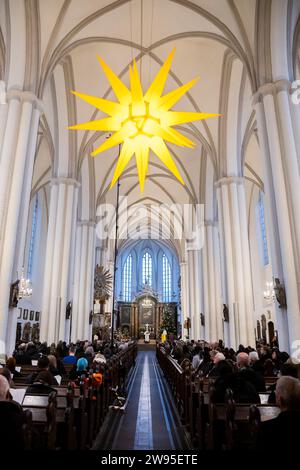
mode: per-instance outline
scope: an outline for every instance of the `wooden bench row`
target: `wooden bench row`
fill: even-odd
[[[235,447],[254,448],[260,422],[274,418],[278,415],[279,411],[278,407],[266,404],[268,396],[267,392],[260,394],[262,405],[240,404],[234,403],[230,390],[227,391],[226,403],[214,403],[212,398],[214,389],[214,378],[197,378],[193,379],[190,373],[182,368],[176,361],[157,345],[157,359],[169,384],[183,424],[189,433],[194,446],[199,449],[218,449],[222,448],[231,449]],[[272,385],[278,378],[266,378],[266,385]]]
[[[31,395],[25,394],[22,404],[24,412],[24,437],[26,448],[67,449],[86,449],[91,448],[105,418],[113,399],[111,388],[116,386],[121,387],[130,369],[134,365],[137,352],[137,345],[133,344],[113,358],[107,365],[107,372],[99,388],[88,383],[82,383],[80,387],[76,388],[62,386],[54,387],[56,391],[48,395]],[[122,370],[120,366],[120,360],[122,364]],[[21,388],[22,384],[16,387]]]

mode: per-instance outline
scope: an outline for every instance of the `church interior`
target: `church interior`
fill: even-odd
[[[186,451],[283,448],[297,442],[300,413],[300,0],[62,0],[0,0],[0,442],[13,449]]]

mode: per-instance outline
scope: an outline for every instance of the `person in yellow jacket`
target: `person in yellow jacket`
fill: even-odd
[[[167,332],[168,331],[164,330],[161,336],[161,341],[162,343],[166,342],[167,338]]]

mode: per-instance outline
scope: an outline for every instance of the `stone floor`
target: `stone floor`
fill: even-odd
[[[122,418],[113,444],[113,450],[168,450],[179,449],[180,444],[178,438],[177,426],[174,418],[174,410],[171,409],[169,400],[166,393],[166,385],[163,378],[155,357],[155,350],[149,344],[148,351],[146,347],[138,353],[137,361],[128,395],[126,412]]]

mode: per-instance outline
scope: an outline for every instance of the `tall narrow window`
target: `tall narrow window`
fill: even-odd
[[[31,229],[31,233],[29,245],[28,261],[27,270],[27,277],[32,280],[32,273],[34,254],[34,249],[36,236],[37,226],[38,204],[38,194],[36,194],[35,197],[33,204],[32,220]]]
[[[262,193],[260,191],[259,196],[258,206],[259,216],[259,220],[262,239],[263,254],[263,258],[264,264],[265,266],[269,264],[269,259],[268,248],[266,230],[265,219],[264,202]]]
[[[165,254],[164,253],[162,258],[163,264],[163,302],[170,302],[171,300],[171,269],[170,264]]]
[[[128,256],[124,265],[123,272],[123,295],[124,301],[128,302],[131,301],[132,289],[132,254],[128,255]]]
[[[150,286],[152,286],[152,258],[149,252],[147,252],[143,255],[142,262],[142,283],[145,284],[147,283]]]

